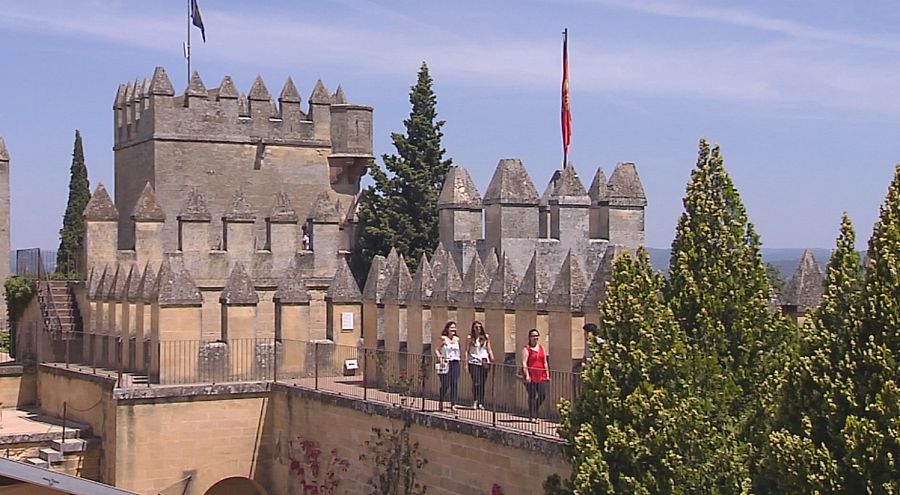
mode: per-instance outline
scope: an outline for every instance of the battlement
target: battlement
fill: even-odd
[[[218,87],[208,89],[197,71],[192,74],[189,85],[181,95],[177,95],[164,67],[157,67],[151,77],[119,85],[113,105],[115,137],[114,142],[115,150],[151,139],[263,144],[271,143],[330,148],[334,155],[372,156],[372,107],[349,104],[341,86],[332,94],[319,79],[311,91],[305,111],[302,107],[302,98],[291,77],[284,84],[276,102],[259,75],[247,93],[239,92],[230,76],[225,76]]]
[[[475,253],[482,258],[492,251],[508,258],[511,266],[520,273],[524,272],[533,255],[538,253],[551,271],[559,269],[568,255],[589,269],[593,269],[608,245],[619,245],[632,251],[644,243],[644,217],[647,200],[634,163],[618,163],[607,182],[604,171],[598,167],[589,190],[585,188],[575,167],[571,163],[553,173],[543,194],[539,195],[523,163],[517,159],[501,159],[482,198],[465,167],[452,167],[438,199],[440,241],[459,267],[466,271]]]
[[[97,187],[83,214],[86,220],[85,265],[88,270],[101,270],[105,267],[153,266],[168,258],[177,257],[196,283],[202,287],[221,287],[226,284],[233,266],[238,263],[245,267],[250,277],[261,286],[275,286],[285,271],[291,268],[306,278],[331,279],[349,249],[348,229],[342,229],[348,211],[337,198],[322,192],[308,213],[301,216],[295,210],[288,195],[282,191],[273,193],[268,204],[253,204],[238,187],[224,209],[211,211],[201,187],[194,187],[178,206],[176,215],[166,215],[164,206],[159,202],[152,186],[146,182],[139,198],[129,214],[131,225],[127,248],[121,250],[117,244],[119,211],[101,182]],[[176,241],[170,242],[160,235],[167,224],[178,233]],[[262,233],[257,231],[256,224],[260,221],[266,226]],[[221,220],[214,225],[213,219]]]

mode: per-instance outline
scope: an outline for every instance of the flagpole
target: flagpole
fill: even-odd
[[[186,30],[187,36],[186,51],[185,55],[187,64],[187,85],[190,85],[191,71],[191,22],[192,0],[187,0],[187,19]]]
[[[567,166],[568,158],[569,146],[571,138],[571,117],[569,101],[569,90],[568,59],[567,44],[568,30],[566,27],[562,33],[564,37],[563,42],[563,50],[562,57],[563,67],[561,97],[561,123],[563,152],[563,168]]]

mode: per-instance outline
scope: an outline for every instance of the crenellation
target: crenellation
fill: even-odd
[[[600,319],[596,304],[603,298],[615,254],[636,247],[643,239],[644,193],[634,164],[620,164],[608,181],[599,169],[587,190],[572,163],[554,172],[543,195],[539,196],[521,159],[501,159],[483,196],[464,167],[452,167],[438,197],[439,240],[431,257],[423,255],[414,275],[396,248],[374,259],[363,292],[351,275],[346,256],[355,243],[359,181],[372,157],[371,107],[349,104],[341,86],[332,94],[320,80],[309,94],[306,110],[292,78],[287,77],[276,102],[260,76],[244,96],[227,75],[211,90],[195,71],[181,96],[175,94],[164,69],[158,68],[151,77],[120,86],[114,104],[116,128],[116,202],[100,184],[86,209],[90,307],[86,312],[91,337],[84,347],[106,364],[127,353],[128,365],[141,366],[153,378],[171,376],[172,356],[160,352],[162,341],[226,339],[224,343],[203,345],[201,354],[214,352],[226,361],[238,357],[232,339],[275,337],[278,359],[299,373],[308,355],[291,349],[287,339],[327,339],[335,344],[396,351],[426,352],[447,320],[456,320],[464,333],[476,318],[486,323],[499,359],[513,359],[529,328],[538,328],[549,344],[554,365],[563,368],[583,350],[580,329],[583,322]]]
[[[184,94],[184,107],[190,107],[196,105],[200,105],[209,100],[209,93],[198,71],[194,71],[191,75],[189,83]]]

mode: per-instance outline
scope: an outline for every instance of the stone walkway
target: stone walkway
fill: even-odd
[[[558,422],[542,419],[530,420],[520,411],[514,411],[500,403],[497,408],[473,409],[470,404],[458,406],[454,412],[446,402],[442,410],[439,402],[429,395],[424,400],[420,397],[402,397],[398,394],[371,387],[364,389],[362,376],[340,377],[279,378],[278,382],[305,388],[352,397],[364,400],[390,404],[396,407],[403,407],[458,420],[476,423],[506,430],[528,433],[547,438],[558,439]],[[115,379],[118,375],[118,371],[81,365],[71,364],[70,369]],[[170,385],[149,384],[142,382],[138,383],[133,381],[134,376],[128,373],[122,373],[123,388],[140,387],[165,387]],[[53,366],[65,367],[65,363],[45,363]],[[544,409],[548,409],[549,404],[545,402]],[[178,385],[191,385],[191,383],[182,383]],[[197,382],[198,386],[204,382]]]

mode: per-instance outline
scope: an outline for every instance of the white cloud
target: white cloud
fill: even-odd
[[[608,92],[633,95],[686,98],[758,105],[764,103],[805,112],[809,107],[881,114],[900,114],[900,70],[893,64],[881,64],[838,50],[823,41],[848,44],[856,47],[900,49],[896,40],[875,38],[823,29],[784,19],[772,18],[736,9],[702,8],[683,3],[651,1],[589,0],[597,3],[659,16],[708,20],[785,34],[785,41],[727,41],[711,46],[689,36],[681,46],[656,42],[647,35],[614,49],[598,40],[584,40],[570,56],[574,92]],[[425,59],[444,84],[545,91],[559,86],[559,47],[503,32],[472,33],[435,26],[367,2],[362,17],[330,22],[323,18],[276,16],[269,13],[205,10],[210,43],[203,46],[204,54],[221,60],[284,67],[338,64],[357,68],[361,73],[406,77]],[[51,2],[0,2],[5,12],[0,24],[9,28],[98,38],[170,53],[184,35],[183,13],[138,12],[129,4]]]

